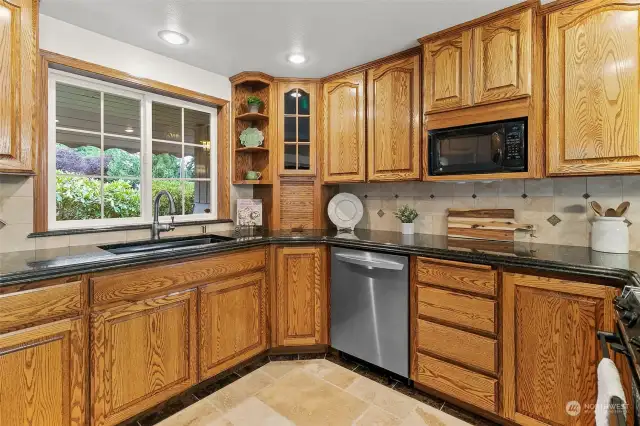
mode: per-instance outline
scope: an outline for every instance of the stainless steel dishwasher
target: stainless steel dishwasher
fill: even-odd
[[[409,278],[407,257],[335,247],[331,248],[331,346],[341,351],[405,377],[409,377]]]

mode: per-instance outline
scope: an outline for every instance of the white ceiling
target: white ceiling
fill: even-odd
[[[417,45],[417,38],[489,13],[519,2],[515,0],[284,0],[277,1],[168,0],[41,0],[41,13],[92,31],[225,76],[230,76],[242,71],[260,71],[278,77],[322,77]],[[181,32],[191,38],[188,45],[179,47],[168,45],[157,37],[157,32],[165,28]],[[309,59],[306,64],[295,66],[286,61],[287,54],[300,49]]]

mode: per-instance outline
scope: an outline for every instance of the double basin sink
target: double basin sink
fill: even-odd
[[[130,243],[115,244],[100,246],[100,248],[114,254],[122,254],[145,253],[163,250],[174,249],[178,249],[196,246],[200,246],[219,243],[233,240],[233,238],[213,235],[198,235],[198,236],[167,238],[156,240],[147,240]]]

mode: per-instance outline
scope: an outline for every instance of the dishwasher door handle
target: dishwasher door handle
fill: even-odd
[[[344,262],[377,269],[395,270],[399,271],[404,269],[404,264],[398,262],[383,260],[370,259],[362,257],[349,255],[340,253],[336,253],[334,256],[339,260]]]

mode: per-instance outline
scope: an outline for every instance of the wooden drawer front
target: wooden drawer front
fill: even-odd
[[[209,281],[216,280],[244,272],[265,268],[265,249],[235,252],[230,254],[220,254],[210,259],[184,262],[172,265],[156,266],[119,274],[108,275],[92,278],[91,282],[93,291],[92,304],[98,304],[132,299],[145,294],[151,294],[175,287],[183,287],[192,284],[199,284]]]
[[[414,378],[417,382],[462,401],[491,412],[497,412],[497,390],[498,382],[497,380],[422,354],[418,354],[417,363],[417,377]]]
[[[423,350],[436,354],[471,367],[477,368],[490,373],[497,373],[497,351],[498,349],[497,340],[489,338],[422,320],[418,320],[418,347]]]
[[[78,281],[53,286],[0,295],[0,332],[49,319],[78,314],[82,308],[81,287],[83,283]]]
[[[422,315],[465,327],[471,329],[496,334],[496,312],[497,302],[477,297],[429,287],[418,286],[418,314]]]
[[[490,266],[482,265],[469,264],[457,262],[433,260],[424,258],[418,258],[417,267],[418,277],[418,281],[422,283],[431,284],[485,295],[496,296],[496,271],[492,270]]]

